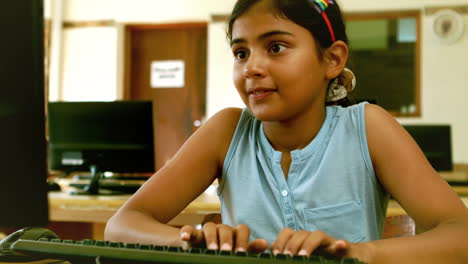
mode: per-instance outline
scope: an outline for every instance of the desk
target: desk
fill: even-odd
[[[66,192],[51,192],[48,194],[49,202],[49,218],[51,222],[49,228],[60,233],[59,236],[63,238],[76,239],[92,238],[102,240],[105,224],[112,215],[129,199],[131,195],[103,195],[99,196],[91,195],[71,195]],[[205,215],[213,213],[219,213],[220,209],[220,205],[215,186],[211,186],[191,203],[177,216],[168,223],[172,225],[179,226],[187,224],[197,225],[201,223]],[[65,191],[69,190],[64,182],[60,183]]]
[[[102,239],[105,224],[110,217],[123,205],[130,195],[96,196],[87,195],[81,196],[70,195],[66,193],[58,192],[49,192],[49,213],[50,221],[60,223],[73,222],[86,223],[92,227],[92,237],[96,239]],[[177,217],[170,221],[170,224],[175,225],[194,224],[192,225],[200,224],[205,215],[211,213],[218,213],[220,210],[219,200],[216,193],[216,187],[212,186],[203,193],[183,210]],[[387,213],[388,216],[402,215],[406,213],[396,201],[392,200],[389,203]],[[468,208],[468,187],[453,187],[460,197]]]
[[[105,224],[110,217],[123,205],[130,195],[120,195],[102,196],[82,195],[78,196],[60,192],[49,192],[49,215],[51,221],[57,221],[66,222],[73,221],[89,223],[100,223]],[[209,188],[184,209],[181,213],[169,223],[173,225],[194,224],[199,224],[205,215],[211,213],[216,213],[220,211],[220,206],[218,197],[214,188]]]

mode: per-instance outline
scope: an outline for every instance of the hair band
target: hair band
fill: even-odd
[[[333,1],[331,0],[311,0],[315,5],[316,10],[320,13],[323,18],[327,26],[330,33],[331,38],[332,42],[335,42],[336,40],[335,34],[333,28],[329,19],[325,11],[329,4],[333,4]]]

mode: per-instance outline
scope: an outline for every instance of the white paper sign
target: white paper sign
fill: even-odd
[[[169,60],[167,61],[153,61],[151,64],[151,69],[150,80],[152,88],[181,88],[185,86],[185,65],[184,61],[180,60]]]

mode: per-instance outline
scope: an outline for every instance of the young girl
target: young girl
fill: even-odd
[[[274,254],[309,255],[314,252],[341,257],[354,257],[368,263],[468,263],[468,211],[457,196],[432,168],[416,144],[400,125],[383,108],[368,104],[359,104],[346,107],[346,94],[354,87],[354,76],[345,67],[348,56],[347,36],[337,2],[327,0],[238,0],[230,17],[228,34],[234,58],[234,83],[247,108],[243,110],[231,108],[220,111],[204,124],[184,145],[172,160],[147,181],[109,221],[106,228],[106,239],[111,240],[180,246],[204,244],[211,249],[261,252],[270,249]],[[180,229],[165,225],[209,186],[216,178],[220,182],[218,192],[221,203],[222,224],[206,223],[200,231],[189,225]],[[389,194],[397,201],[425,232],[415,236],[380,240]]]

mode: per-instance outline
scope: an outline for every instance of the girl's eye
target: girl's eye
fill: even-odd
[[[270,51],[273,53],[278,53],[284,51],[286,48],[287,47],[279,43],[276,43],[274,44],[270,47]]]
[[[244,50],[237,50],[233,52],[234,56],[236,60],[242,60],[246,58],[247,56],[247,52]]]

